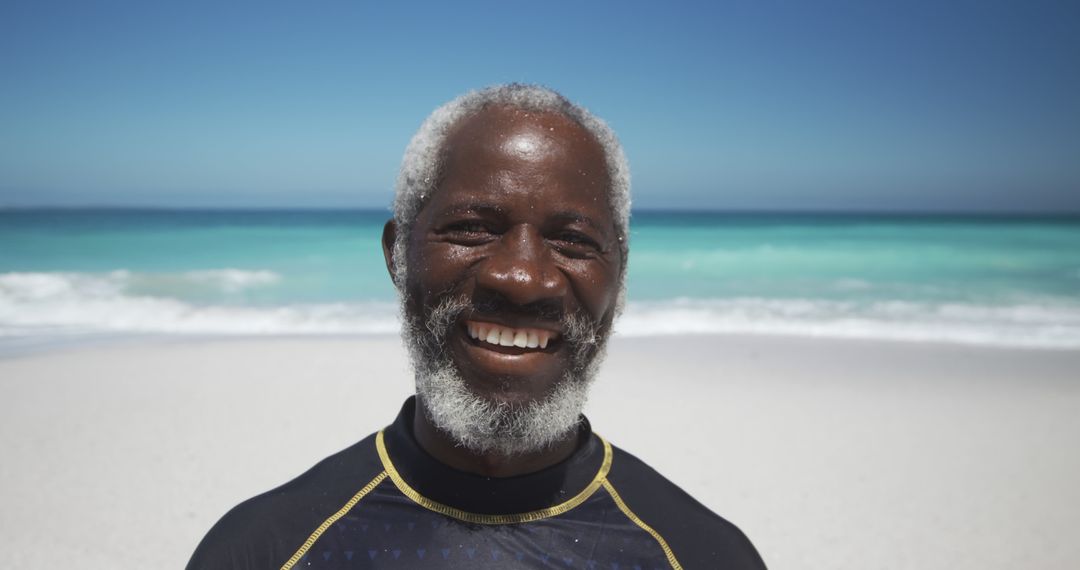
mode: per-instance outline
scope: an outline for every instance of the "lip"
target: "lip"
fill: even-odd
[[[548,354],[556,352],[562,344],[561,332],[551,328],[520,325],[506,325],[490,320],[480,320],[468,319],[461,322],[457,329],[465,343],[477,349],[505,355],[522,356],[533,354]],[[526,348],[515,346],[505,346],[492,344],[475,338],[468,334],[467,325],[469,321],[480,323],[489,323],[512,328],[530,328],[547,330],[560,334],[550,340],[545,348]]]
[[[489,381],[501,378],[527,378],[539,380],[542,385],[545,381],[540,378],[554,378],[561,377],[561,370],[565,363],[561,357],[563,344],[561,337],[551,341],[545,349],[533,349],[492,345],[470,337],[464,319],[454,328],[457,338],[459,364],[465,369],[473,371],[470,375],[483,382],[485,378]],[[496,322],[488,319],[479,322]]]
[[[544,321],[530,318],[514,317],[499,315],[483,314],[485,315],[470,314],[472,315],[465,315],[461,320],[463,327],[465,322],[469,321],[483,323],[488,323],[510,328],[528,328],[541,329],[557,333],[561,336],[563,332],[561,325],[550,321]]]

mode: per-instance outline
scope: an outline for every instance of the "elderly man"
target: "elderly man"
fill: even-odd
[[[405,341],[415,370],[416,396],[407,401],[392,425],[325,460],[290,483],[237,506],[214,527],[196,550],[188,568],[450,568],[473,569],[520,568],[639,569],[670,568],[761,568],[765,566],[745,535],[640,461],[596,435],[580,412],[623,298],[628,248],[629,174],[618,140],[603,122],[549,89],[513,84],[469,93],[437,109],[423,124],[407,148],[397,186],[393,220],[384,227],[383,244],[387,265],[401,298]]]

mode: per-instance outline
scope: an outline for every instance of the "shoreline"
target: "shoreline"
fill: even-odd
[[[400,343],[400,333],[368,332],[281,333],[168,333],[98,332],[46,337],[13,336],[0,339],[0,362],[30,357],[46,357],[51,355],[116,348],[135,349],[162,346],[215,343],[229,344],[259,342],[321,343],[325,342],[382,340],[393,339]],[[1080,354],[1080,347],[994,344],[950,340],[868,337],[851,337],[827,334],[816,335],[792,333],[764,332],[703,332],[644,334],[620,334],[617,330],[611,339],[611,343],[655,342],[679,342],[683,339],[699,339],[703,342],[752,340],[764,343],[794,343],[850,344],[869,347],[874,346],[910,347],[935,350],[981,351],[1047,354]]]
[[[1080,351],[975,347],[942,344],[739,335],[614,337],[585,413],[599,434],[642,459],[747,533],[772,568],[858,568],[883,564],[914,568],[1067,568],[1080,560],[1080,547],[1071,539],[1079,532],[1080,456],[1075,450],[1075,434],[1080,432]],[[9,562],[23,568],[62,568],[77,559],[82,568],[183,566],[198,540],[230,506],[295,477],[322,458],[357,441],[391,421],[412,387],[404,350],[395,334],[357,337],[252,337],[144,339],[0,358],[0,449],[6,458],[0,473],[6,508],[0,515],[0,530],[9,542]]]

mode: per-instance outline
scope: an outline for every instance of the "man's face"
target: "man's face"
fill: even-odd
[[[562,115],[491,107],[457,124],[446,141],[444,166],[438,188],[420,212],[407,238],[406,314],[410,320],[432,329],[431,316],[442,321],[439,347],[471,394],[502,408],[524,408],[549,398],[563,384],[583,378],[588,363],[599,353],[614,316],[623,261],[608,197],[610,183],[603,151],[589,133]]]

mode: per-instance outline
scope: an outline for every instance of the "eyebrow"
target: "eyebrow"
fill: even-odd
[[[568,223],[583,223],[602,233],[606,231],[601,225],[597,223],[590,217],[580,213],[572,211],[561,211],[556,213],[551,217],[559,222]]]
[[[505,209],[493,203],[481,202],[469,202],[467,203],[453,205],[445,209],[437,214],[438,217],[453,216],[468,213],[491,214],[501,214],[505,212]]]

